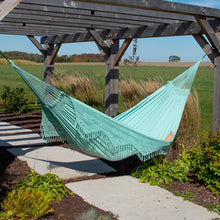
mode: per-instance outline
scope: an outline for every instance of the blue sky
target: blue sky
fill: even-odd
[[[192,36],[183,36],[179,37],[170,37],[158,38],[138,39],[138,45],[137,54],[140,58],[141,61],[150,62],[164,62],[168,61],[170,55],[176,55],[180,57],[182,61],[186,62],[189,61],[196,61],[201,58],[204,54],[202,50]],[[40,53],[26,36],[4,35],[0,35],[0,40],[1,44],[0,49],[3,51],[19,51],[31,53]],[[84,43],[64,44],[62,45],[58,54],[59,55],[67,54],[68,55],[74,54],[89,53],[100,53],[94,41],[89,43]],[[197,5],[216,8],[220,8],[220,0],[171,0],[170,1]],[[124,55],[124,57],[132,54],[132,43]],[[208,60],[208,58],[205,59]]]

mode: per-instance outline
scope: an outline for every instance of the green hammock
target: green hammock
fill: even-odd
[[[42,114],[41,131],[43,139],[47,142],[60,141],[67,143],[72,148],[79,148],[84,152],[88,154],[114,161],[123,159],[135,154],[143,161],[160,154],[166,154],[168,150],[170,143],[173,139],[177,131],[188,95],[189,95],[191,86],[201,60],[187,70],[176,78],[165,85],[130,109],[114,118],[112,118],[72,97],[31,75],[18,67],[11,61],[10,62],[15,69],[34,93],[42,105]],[[165,140],[168,135],[172,135],[169,141]]]

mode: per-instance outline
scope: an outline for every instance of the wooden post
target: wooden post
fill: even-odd
[[[63,43],[57,43],[55,47],[54,48],[54,44],[45,44],[43,49],[43,47],[41,45],[33,35],[27,35],[27,36],[40,52],[43,54],[44,58],[44,81],[49,84],[52,85],[53,85],[54,71],[54,60],[62,44]]]
[[[214,83],[213,100],[213,111],[212,128],[212,133],[214,133],[220,125],[220,56],[216,56],[214,60]]]
[[[119,71],[119,64],[118,64],[114,66],[114,60],[116,55],[119,50],[119,40],[114,40],[108,39],[107,42],[107,44],[110,49],[110,54],[106,62],[106,66],[105,85],[105,114],[106,114],[113,117],[114,115],[115,117],[118,113],[118,91]]]
[[[195,18],[203,30],[212,47],[215,51],[210,50],[208,55],[208,51],[205,51],[206,53],[212,62],[214,62],[214,77],[213,96],[213,106],[212,127],[212,133],[214,133],[220,125],[220,49],[219,45],[220,45],[219,33],[216,33],[211,26],[208,20],[203,16],[195,16]],[[204,39],[200,38],[200,40],[196,39],[200,46],[203,47],[201,46],[209,43]],[[202,40],[203,42],[200,41]]]
[[[106,114],[112,117],[117,115],[118,113],[118,98],[119,66],[119,62],[121,58],[130,44],[133,38],[129,38],[125,39],[123,43],[119,49],[119,39],[107,39],[105,43],[103,39],[97,31],[93,29],[88,29],[88,31],[93,38],[98,47],[106,62],[105,88],[105,114]]]
[[[54,59],[51,63],[52,54],[54,49],[54,44],[45,44],[46,56],[44,56],[44,81],[49,84],[52,85],[53,85],[54,73]]]

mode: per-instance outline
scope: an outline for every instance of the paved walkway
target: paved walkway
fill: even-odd
[[[94,205],[104,210],[110,210],[113,214],[118,214],[120,220],[158,220],[210,220],[214,218],[220,217],[216,214],[208,212],[206,208],[197,205],[191,202],[182,200],[183,198],[175,196],[168,191],[156,186],[151,186],[146,183],[140,183],[137,179],[130,176],[121,176],[123,177],[118,177],[77,182],[67,184],[67,187],[71,189],[75,193],[79,195],[89,203]]]
[[[155,186],[151,186],[148,184],[139,183],[137,179],[130,176],[124,176],[120,177],[116,177],[76,182],[65,185],[75,193],[82,197],[86,201],[106,211],[109,211],[119,216],[119,220],[134,220],[138,219],[161,220],[165,219],[170,220],[205,220],[220,219],[219,215],[210,212],[206,209],[191,202],[185,201],[181,197],[177,197],[168,191]],[[0,147],[13,147],[8,150],[23,161],[27,161],[28,165],[38,173],[43,174],[50,172],[54,170],[56,174],[62,178],[75,178],[83,176],[90,176],[99,173],[105,173],[114,171],[115,170],[96,158],[90,157],[68,149],[56,146],[46,146],[38,134],[32,133],[31,130],[21,128],[4,122],[0,122]],[[29,147],[17,147],[25,145]]]

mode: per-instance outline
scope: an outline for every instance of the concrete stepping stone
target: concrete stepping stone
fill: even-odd
[[[9,124],[10,123],[0,121],[0,135],[9,134],[23,133],[32,132],[30,129],[21,128],[21,127],[15,125]]]
[[[59,176],[59,177],[64,179],[75,178],[86,176],[93,176],[91,175],[106,173],[115,171],[114,169],[98,159],[85,155],[73,150],[61,147],[55,146],[51,146],[47,147],[41,147],[19,148],[14,148],[8,149],[11,153],[18,157],[19,159],[27,162],[30,168],[31,168],[36,172],[42,175],[48,173],[53,172]]]
[[[162,219],[177,220],[209,220],[217,218],[219,219],[220,217],[217,213],[211,213],[205,208],[188,201],[184,201],[182,197],[177,197],[168,191],[156,186],[151,186],[146,183],[139,183],[139,180],[130,176],[124,176],[120,177],[117,177],[76,182],[65,184],[69,189],[81,197],[87,202],[106,211],[109,211],[119,216],[119,220],[128,220],[141,219],[158,220]]]
[[[7,135],[0,135],[0,146],[27,146],[42,145],[46,145],[46,144],[42,139],[37,133],[28,133],[22,134],[24,133],[17,133],[19,134]]]
[[[9,124],[10,123],[0,121],[0,147],[6,146],[4,147],[15,146],[25,146],[44,145],[46,144],[42,139],[37,133],[31,133],[33,132],[29,129],[25,129],[18,126]]]
[[[6,122],[0,122],[0,147],[7,146],[16,146],[16,148],[12,148],[7,150],[16,156],[20,159],[27,162],[30,168],[36,172],[42,175],[47,173],[54,172],[60,177],[65,179],[70,178],[75,178],[85,176],[89,176],[103,173],[114,172],[115,170],[100,160],[80,153],[66,148],[55,146],[50,146],[45,147],[46,143],[42,139],[37,133],[25,133],[27,132],[31,132],[31,130],[22,128],[18,126],[12,125]]]

